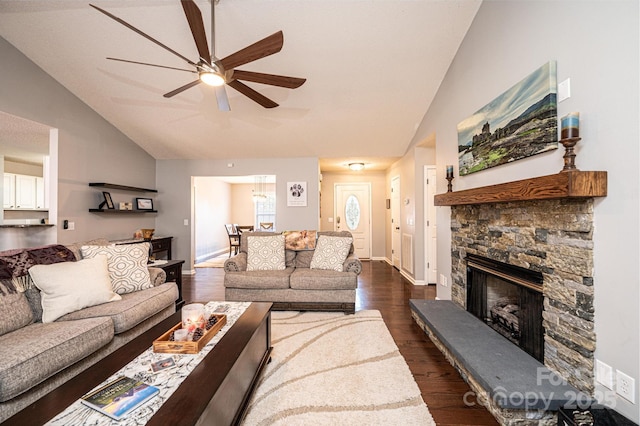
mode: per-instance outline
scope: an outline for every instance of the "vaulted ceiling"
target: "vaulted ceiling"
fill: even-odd
[[[370,169],[384,169],[406,151],[480,5],[479,0],[220,0],[216,7],[215,47],[217,57],[224,57],[281,29],[284,33],[284,46],[280,52],[240,67],[245,70],[307,78],[306,83],[295,90],[252,83],[246,84],[281,105],[268,110],[227,86],[231,112],[218,111],[214,91],[203,83],[168,99],[162,95],[195,79],[190,73],[107,60],[109,56],[185,69],[185,61],[90,7],[87,0],[1,0],[0,5],[0,35],[154,157],[158,159],[225,159],[283,157],[319,157],[326,170],[338,169],[351,160],[365,161]],[[194,61],[198,60],[197,50],[179,0],[96,0],[92,2]],[[210,1],[195,0],[203,15],[206,32],[210,39]]]

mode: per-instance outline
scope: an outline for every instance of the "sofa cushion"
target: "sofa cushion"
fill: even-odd
[[[101,246],[82,246],[81,250],[83,258],[92,258],[99,255],[107,255],[108,263],[109,274],[114,291],[119,294],[124,294],[152,287],[149,272],[147,267],[150,243],[144,242],[145,243]]]
[[[110,342],[113,337],[113,322],[108,318],[96,318],[68,323],[62,323],[32,324],[7,334],[0,336],[0,401],[6,401],[26,391],[49,377],[89,355]]]
[[[289,288],[289,278],[294,269],[292,268],[287,268],[283,270],[266,270],[243,272],[229,272],[225,273],[224,282],[225,287],[244,288],[282,289],[286,289]]]
[[[84,242],[78,242],[67,245],[66,246],[75,256],[77,260],[82,259],[81,246],[106,246],[112,244],[110,241],[104,238],[99,238],[97,239],[91,240]]]
[[[253,236],[247,238],[248,249],[247,260],[247,271],[266,270],[283,270],[286,268],[285,263],[285,237],[281,234],[268,236]]]
[[[296,253],[295,266],[297,268],[310,268],[311,260],[313,259],[314,251],[300,251]]]
[[[170,282],[151,288],[136,292],[121,295],[121,300],[111,302],[89,307],[70,313],[59,318],[57,322],[64,322],[82,319],[100,317],[110,317],[114,325],[114,331],[116,335],[124,332],[128,330],[171,305],[173,305],[178,297],[177,284]]]
[[[343,271],[343,264],[348,255],[353,239],[350,237],[338,237],[322,235],[318,239],[317,245],[312,258],[310,266],[311,269],[317,269]]]
[[[347,231],[319,231],[317,234],[317,238],[320,238],[321,235],[336,237],[352,237],[352,236],[351,232]],[[353,243],[352,243],[350,247],[349,254],[353,254],[355,250]]]
[[[340,272],[331,270],[305,269],[301,269],[297,268],[290,276],[290,288],[300,290],[349,290],[357,288],[357,277],[355,273]]]
[[[248,245],[247,238],[257,236],[266,236],[281,235],[278,233],[263,231],[247,231],[242,233],[240,239],[240,252],[248,253]]]
[[[30,324],[33,320],[33,314],[26,296],[12,287],[7,286],[0,281],[0,336]]]
[[[35,284],[41,291],[43,313],[42,322],[51,322],[65,314],[85,307],[120,299],[120,296],[112,291],[111,283],[107,267],[107,260],[105,256],[99,256],[92,259],[85,259],[75,262],[67,262],[48,265],[35,265],[30,268],[29,272]]]

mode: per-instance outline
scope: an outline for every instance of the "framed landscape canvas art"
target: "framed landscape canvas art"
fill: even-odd
[[[466,175],[558,148],[556,85],[556,61],[550,61],[505,92],[471,116],[459,123],[457,127],[458,136],[459,175]]]

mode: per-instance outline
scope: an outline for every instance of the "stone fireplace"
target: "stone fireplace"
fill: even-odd
[[[593,198],[560,199],[462,205],[453,205],[451,211],[452,251],[452,300],[466,310],[475,299],[469,292],[469,265],[493,261],[541,277],[539,294],[542,302],[542,353],[531,354],[578,389],[592,395],[594,388],[593,366],[596,337],[594,332],[593,269]],[[490,284],[495,298],[506,298],[502,301],[504,317],[515,308],[506,303],[523,297],[517,290],[504,290],[504,286]],[[520,339],[522,329],[513,334]]]
[[[467,263],[467,298],[466,309],[490,327],[539,361],[543,362],[544,356],[544,330],[542,326],[543,298],[543,277],[541,273],[514,266],[469,253],[466,257]]]

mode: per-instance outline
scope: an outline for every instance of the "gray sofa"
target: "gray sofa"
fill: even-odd
[[[70,379],[175,312],[175,302],[178,297],[178,288],[174,282],[165,283],[166,273],[160,268],[149,268],[152,287],[121,295],[121,300],[104,303],[84,308],[67,314],[52,322],[43,323],[40,291],[36,287],[18,288],[10,283],[19,283],[28,279],[23,270],[21,277],[19,269],[24,268],[25,260],[30,264],[45,264],[75,261],[80,258],[79,244],[64,247],[57,245],[28,249],[0,252],[0,278],[4,278],[0,290],[0,341],[0,422],[4,420]],[[28,321],[16,324],[16,317],[25,317],[25,308]],[[92,243],[107,243],[104,239]]]
[[[240,253],[226,260],[224,266],[225,299],[229,301],[254,301],[273,302],[273,310],[302,310],[355,312],[357,278],[362,270],[362,264],[354,252],[353,243],[350,252],[343,264],[342,271],[314,269],[310,268],[314,250],[285,250],[285,270],[263,270],[247,271],[247,238],[251,236],[267,236],[275,234],[268,232],[244,232],[241,237]],[[345,237],[351,237],[351,233],[345,231],[337,232],[328,231],[317,233],[319,239],[321,235]]]

